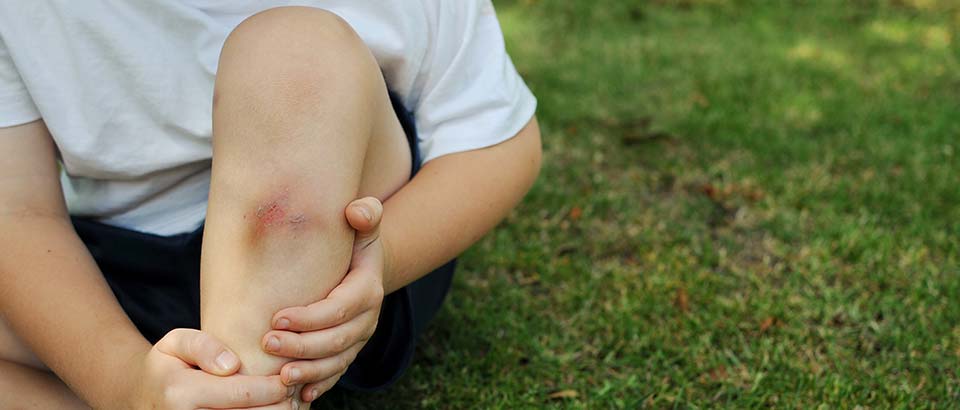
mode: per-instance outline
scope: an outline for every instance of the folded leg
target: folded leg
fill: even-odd
[[[244,21],[228,38],[221,55],[214,100],[213,170],[201,262],[201,327],[221,339],[239,354],[244,374],[276,374],[286,360],[263,353],[260,340],[269,329],[271,316],[281,308],[308,304],[324,298],[347,272],[354,235],[344,219],[344,207],[352,200],[369,194],[384,199],[400,188],[409,176],[410,156],[404,134],[392,110],[382,75],[371,53],[347,23],[331,13],[312,8],[286,7],[264,11]]]

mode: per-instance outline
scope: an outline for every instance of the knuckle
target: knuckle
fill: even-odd
[[[187,344],[187,349],[189,353],[195,356],[203,353],[207,347],[213,343],[206,334],[202,333],[197,333],[191,338]]]
[[[342,321],[346,318],[348,311],[347,313],[347,308],[344,306],[340,306],[336,309],[336,313],[335,313],[337,321]]]
[[[168,343],[180,337],[182,333],[182,329],[177,329],[171,330],[164,335],[157,344],[164,343]]]
[[[322,318],[318,317],[314,312],[305,312],[304,314],[296,317],[291,317],[291,322],[299,325],[301,329],[311,330],[316,329],[322,326]]]
[[[199,338],[189,338],[184,345],[185,353],[191,356],[195,356],[195,353],[199,351]]]
[[[236,385],[231,392],[232,402],[239,403],[248,403],[252,397],[252,392],[250,388],[246,386],[242,385]]]
[[[307,348],[305,343],[297,337],[296,341],[292,341],[291,343],[293,346],[294,352],[296,357],[302,358],[306,357],[307,352]]]
[[[165,334],[155,345],[168,346],[176,346],[178,343],[188,332],[186,329],[177,328],[170,331]]]
[[[334,349],[338,352],[341,352],[345,350],[347,346],[347,339],[346,337],[341,335],[335,338],[333,344]]]

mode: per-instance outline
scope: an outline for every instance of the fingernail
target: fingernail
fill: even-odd
[[[287,390],[287,397],[292,397],[296,391],[296,386],[289,386]]]
[[[288,371],[289,382],[294,383],[298,382],[301,376],[301,371],[297,368],[293,368]]]
[[[311,390],[309,397],[310,397],[310,401],[312,401],[316,400],[319,396],[320,394],[318,389],[315,388]]]
[[[373,220],[370,212],[363,206],[357,206],[357,207],[359,211],[364,217],[368,222]]]
[[[228,351],[223,351],[216,357],[215,361],[220,368],[225,371],[228,371],[233,368],[236,364],[238,359],[235,355]]]
[[[275,336],[271,336],[268,340],[266,344],[266,350],[273,352],[278,351],[280,348],[280,340]]]
[[[298,410],[299,408],[299,400],[295,398],[293,398],[290,402],[290,406],[292,410]]]
[[[279,329],[286,329],[290,326],[290,322],[289,320],[285,318],[280,318],[276,323],[276,328]]]

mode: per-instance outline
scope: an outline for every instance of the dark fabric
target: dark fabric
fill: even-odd
[[[143,335],[153,344],[174,328],[199,328],[199,271],[203,226],[193,232],[172,236],[158,236],[110,226],[95,221],[74,217],[73,222],[75,229],[95,259],[122,307]],[[456,264],[454,260],[411,284],[385,297],[376,332],[337,385],[348,390],[364,392],[380,390],[396,382],[411,362],[417,338],[440,308],[450,287]],[[404,108],[395,95],[391,94],[391,101],[408,139],[413,159],[412,177],[419,169],[420,157],[412,114]]]

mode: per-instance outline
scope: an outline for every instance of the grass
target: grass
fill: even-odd
[[[418,348],[415,364],[395,389],[373,396],[340,394],[330,399],[346,408],[908,408],[957,408],[960,404],[960,6],[956,1],[916,0],[652,0],[496,1],[511,55],[539,100],[546,161],[541,178],[523,204],[499,227],[464,256],[451,298]]]

